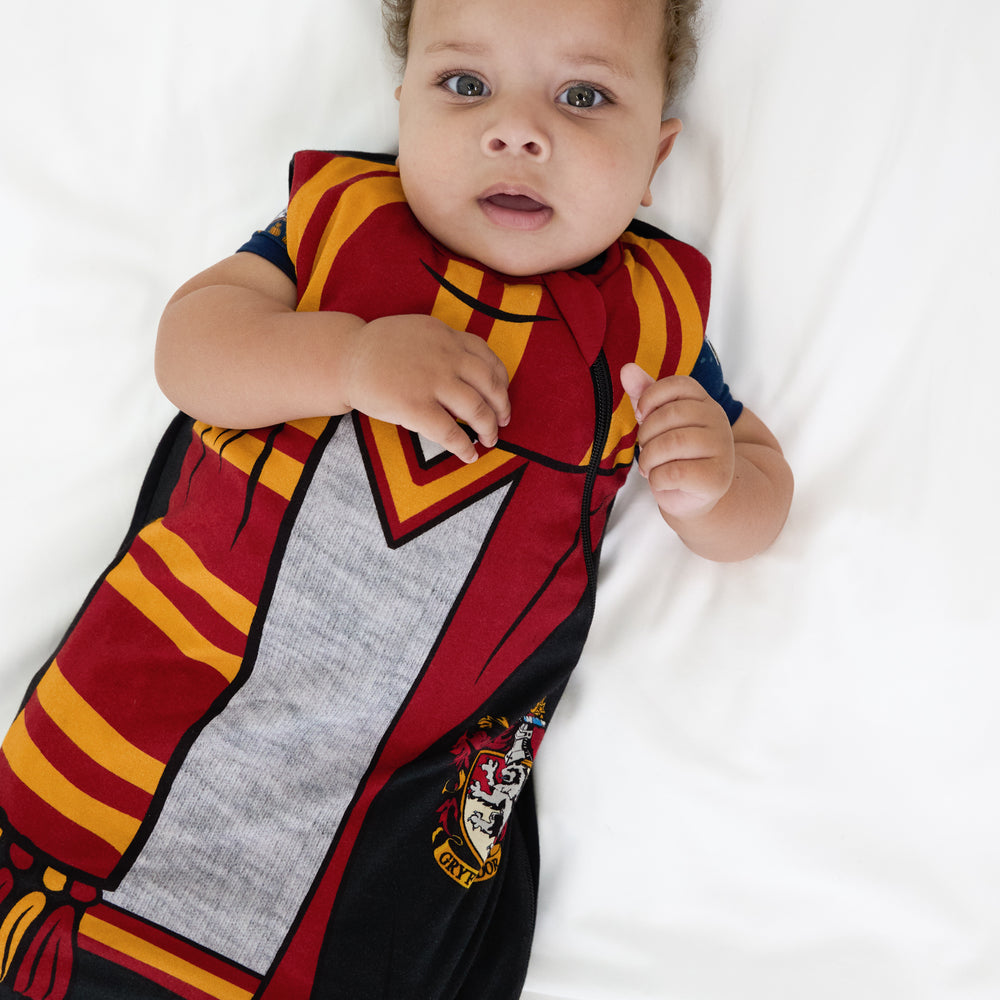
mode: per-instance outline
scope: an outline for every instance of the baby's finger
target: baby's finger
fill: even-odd
[[[482,398],[489,405],[499,426],[506,426],[510,419],[510,402],[508,393],[509,375],[502,361],[485,343],[477,337],[470,335],[470,363],[465,366],[461,376]]]
[[[732,481],[732,473],[723,462],[714,458],[678,460],[654,467],[647,478],[650,487],[657,496],[658,504],[672,496],[671,507],[679,514],[681,504],[690,512],[701,507],[713,506],[718,499],[726,493]]]
[[[640,426],[637,441],[640,448],[645,448],[653,441],[662,436],[685,435],[709,430],[718,421],[712,408],[706,406],[704,401],[687,398],[672,399],[649,410]]]
[[[620,371],[621,384],[625,392],[629,397],[638,422],[642,422],[644,413],[640,407],[640,401],[643,394],[648,388],[654,384],[654,378],[636,363],[627,363]]]
[[[653,411],[666,405],[680,401],[703,401],[709,398],[707,393],[697,380],[689,376],[672,375],[652,383],[642,392],[640,403],[641,409],[640,420],[645,421]]]
[[[479,456],[475,444],[467,432],[445,408],[439,406],[410,429],[437,444],[467,464],[475,462]]]
[[[485,447],[492,447],[496,445],[501,424],[501,415],[494,407],[500,403],[495,404],[487,398],[474,386],[462,381],[455,381],[438,399],[439,403],[456,419],[466,423],[478,441]],[[505,409],[509,416],[509,403]],[[507,398],[504,390],[503,397]]]
[[[638,465],[642,474],[648,478],[655,469],[683,462],[699,461],[714,458],[713,453],[699,428],[682,427],[655,436],[642,447],[639,454]]]

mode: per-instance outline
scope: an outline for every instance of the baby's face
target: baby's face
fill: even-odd
[[[661,0],[417,0],[411,25],[407,66],[400,90],[400,173],[407,200],[424,227],[451,250],[507,274],[524,275],[574,267],[591,259],[617,239],[642,203],[649,203],[649,182],[680,128],[676,119],[661,123],[663,76],[661,37],[664,25]]]

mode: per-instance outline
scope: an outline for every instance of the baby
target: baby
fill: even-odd
[[[393,43],[403,56],[398,157],[305,152],[295,155],[288,212],[234,255],[183,285],[163,312],[156,366],[163,390],[182,409],[153,460],[127,540],[26,700],[0,754],[0,989],[19,996],[510,998],[519,996],[529,955],[537,879],[537,845],[529,775],[543,735],[585,639],[593,609],[599,548],[612,502],[636,456],[665,520],[692,550],[713,559],[747,558],[779,533],[791,498],[791,476],[772,433],[730,394],[704,335],[709,269],[698,251],[632,219],[681,128],[660,113],[690,52],[692,7],[653,0],[421,0],[389,9]]]

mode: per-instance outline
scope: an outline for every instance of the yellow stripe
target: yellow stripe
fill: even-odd
[[[656,241],[644,240],[631,234],[625,234],[624,240],[641,247],[649,254],[653,264],[663,277],[680,317],[682,341],[680,355],[676,372],[685,375],[691,372],[700,352],[704,337],[704,326],[696,297],[682,269],[662,244]]]
[[[612,464],[613,466],[630,465],[635,457],[635,444],[629,447],[621,449],[615,456]]]
[[[430,314],[456,330],[463,331],[467,330],[473,314],[473,308],[458,298],[442,285],[437,294]],[[445,279],[473,298],[478,298],[484,275],[482,270],[453,259],[449,264],[445,274]]]
[[[315,311],[319,309],[323,290],[335,258],[344,244],[375,210],[391,203],[406,201],[397,175],[389,176],[377,176],[361,180],[351,187],[349,197],[341,199],[337,210],[329,220],[320,242],[318,257],[312,263],[310,280],[296,308],[300,311]]]
[[[633,407],[630,399],[626,394],[621,401],[613,414],[608,437],[602,456],[602,461],[607,459],[620,445],[621,441],[635,429],[637,423]],[[654,374],[659,369],[653,369]]]
[[[370,423],[380,458],[385,468],[395,510],[399,519],[403,522],[422,513],[435,504],[464,489],[511,461],[514,456],[495,448],[468,465],[463,465],[451,473],[423,485],[413,484],[400,439],[400,430],[394,425],[372,419]]]
[[[21,942],[35,921],[45,911],[46,899],[44,894],[38,891],[29,893],[12,906],[0,926],[0,982],[5,980],[12,967]]]
[[[164,769],[163,764],[134,745],[113,728],[68,682],[54,660],[35,690],[36,695],[43,710],[68,738],[85,754],[97,764],[133,785],[151,794],[155,791]]]
[[[205,445],[217,453],[221,453],[225,461],[249,476],[264,449],[265,443],[252,434],[246,434],[233,441],[236,432],[217,428],[199,422],[194,425],[194,433],[202,437]],[[304,464],[275,448],[271,452],[260,473],[259,482],[287,500],[291,498],[303,470]]]
[[[114,926],[87,912],[82,916],[79,927],[80,934],[109,948],[177,979],[219,1000],[251,1000],[253,994],[137,936]]]
[[[319,437],[329,422],[329,417],[324,416],[320,417],[307,418],[289,422],[288,426],[293,427],[315,440]]]
[[[289,208],[287,220],[286,233],[290,256],[295,261],[305,224],[315,211],[319,201],[327,190],[354,177],[375,169],[380,169],[381,165],[339,156],[325,165],[298,189]]]
[[[666,312],[660,289],[649,271],[633,257],[627,255],[624,262],[630,277],[634,297],[639,314],[639,336],[634,361],[655,378],[662,366],[666,350]]]
[[[523,356],[534,325],[530,322],[513,322],[499,319],[494,321],[486,342],[504,364],[510,378],[514,376]],[[456,330],[468,330],[475,309],[442,286],[438,291],[431,314]],[[499,308],[503,311],[520,315],[536,315],[543,293],[543,286],[539,284],[505,285]],[[451,284],[472,298],[479,300],[484,276],[483,270],[453,259],[449,264],[444,277]]]
[[[256,609],[253,603],[208,570],[191,547],[180,537],[165,527],[161,521],[155,521],[141,531],[140,536],[163,560],[170,572],[177,580],[203,597],[220,616],[245,635],[249,631]]]
[[[87,830],[122,853],[127,849],[140,826],[140,821],[101,802],[75,786],[50,763],[31,739],[25,726],[23,712],[14,722],[2,747],[2,751],[15,775],[53,808],[74,823]]]
[[[487,344],[502,360],[512,380],[521,361],[528,342],[535,325],[533,322],[514,322],[503,320],[495,320]],[[543,292],[542,284],[505,285],[505,290],[501,300],[500,309],[513,314],[524,315],[536,315]]]
[[[135,559],[127,553],[123,560],[109,572],[106,579],[109,584],[164,634],[185,656],[203,663],[218,671],[228,681],[232,681],[238,672],[242,662],[240,657],[218,648],[203,636],[198,631],[157,587],[144,577]]]

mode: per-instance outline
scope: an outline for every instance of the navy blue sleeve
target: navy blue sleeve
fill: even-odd
[[[732,425],[742,413],[743,404],[734,399],[724,378],[720,362],[710,342],[705,339],[701,352],[690,375],[697,380],[711,397],[721,405]]]
[[[294,284],[297,280],[294,264],[289,255],[287,245],[285,212],[283,212],[264,229],[257,231],[239,248],[238,252],[250,252],[262,257],[283,271]]]

